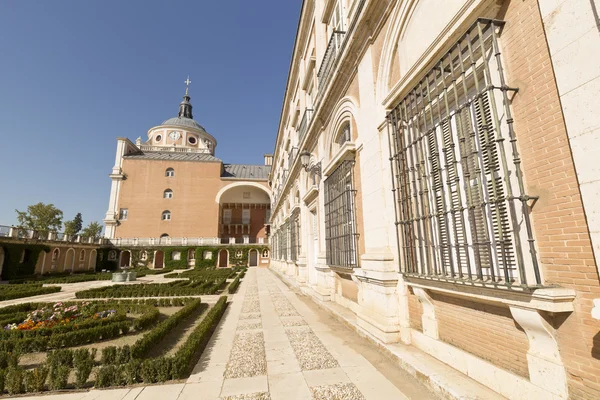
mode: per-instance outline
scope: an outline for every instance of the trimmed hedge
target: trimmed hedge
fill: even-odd
[[[125,383],[130,384],[142,382],[146,384],[184,378],[190,373],[207,344],[227,307],[227,298],[223,295],[202,321],[192,332],[185,342],[173,356],[168,357],[164,356],[141,361],[133,357],[126,365],[106,365],[98,369],[97,376],[102,380],[100,385],[96,381],[96,386],[101,387],[116,386]]]
[[[153,329],[135,342],[131,349],[131,358],[143,358],[145,354],[147,354],[153,346],[161,340],[184,319],[186,318],[199,308],[202,304],[200,299],[196,299],[185,306],[179,311],[160,323]]]
[[[235,279],[229,286],[228,290],[229,294],[232,294],[236,292],[240,284],[240,278],[239,276],[235,278]]]
[[[55,286],[48,287],[44,287],[40,284],[26,284],[12,285],[0,285],[0,301],[15,299],[59,292],[61,291],[61,287]]]
[[[76,293],[77,299],[104,298],[150,297],[173,296],[188,296],[214,294],[224,285],[226,279],[222,278],[218,280],[184,280],[161,284],[156,283],[146,284],[124,285],[117,285],[86,290]]]
[[[34,279],[24,281],[25,284],[32,283],[42,282],[44,284],[65,284],[83,282],[89,281],[108,280],[112,279],[112,273],[96,273],[94,274],[77,274],[66,276],[46,276],[38,277]]]

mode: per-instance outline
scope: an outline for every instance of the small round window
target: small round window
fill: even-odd
[[[188,139],[188,142],[193,145],[195,145],[197,143],[197,139],[194,137],[190,136]]]
[[[159,142],[162,140],[162,136],[161,135],[157,135],[155,138],[156,141]]]

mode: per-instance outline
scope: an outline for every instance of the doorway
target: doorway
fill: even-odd
[[[254,249],[249,251],[249,267],[254,267],[258,266],[258,251]]]
[[[219,253],[219,268],[227,268],[228,266],[228,251],[226,250],[221,250]]]
[[[155,255],[154,256],[154,268],[163,268],[164,266],[164,255],[163,251],[156,251]]]

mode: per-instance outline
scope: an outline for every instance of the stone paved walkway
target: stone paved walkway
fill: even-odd
[[[125,400],[175,399],[180,400],[292,400],[297,399],[334,400],[372,400],[435,399],[430,394],[415,383],[402,370],[386,360],[356,334],[330,318],[311,301],[304,301],[291,291],[270,270],[253,268],[248,272],[212,339],[186,383],[51,395],[27,397],[21,399],[94,400],[106,399]]]

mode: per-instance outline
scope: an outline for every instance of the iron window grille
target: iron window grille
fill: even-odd
[[[506,86],[498,38],[504,25],[502,21],[479,19],[388,115],[389,136],[398,243],[401,270],[405,275],[494,286],[523,287],[540,285],[541,281],[527,200],[533,199],[525,191],[508,92],[517,90]]]
[[[325,199],[326,256],[328,265],[343,268],[353,268],[358,267],[356,218],[355,217],[355,198],[356,192],[353,181],[353,172],[354,160],[349,160],[341,163],[324,181]]]
[[[297,261],[300,250],[300,219],[299,210],[295,210],[292,214],[289,221],[290,241],[290,259],[293,261]]]

